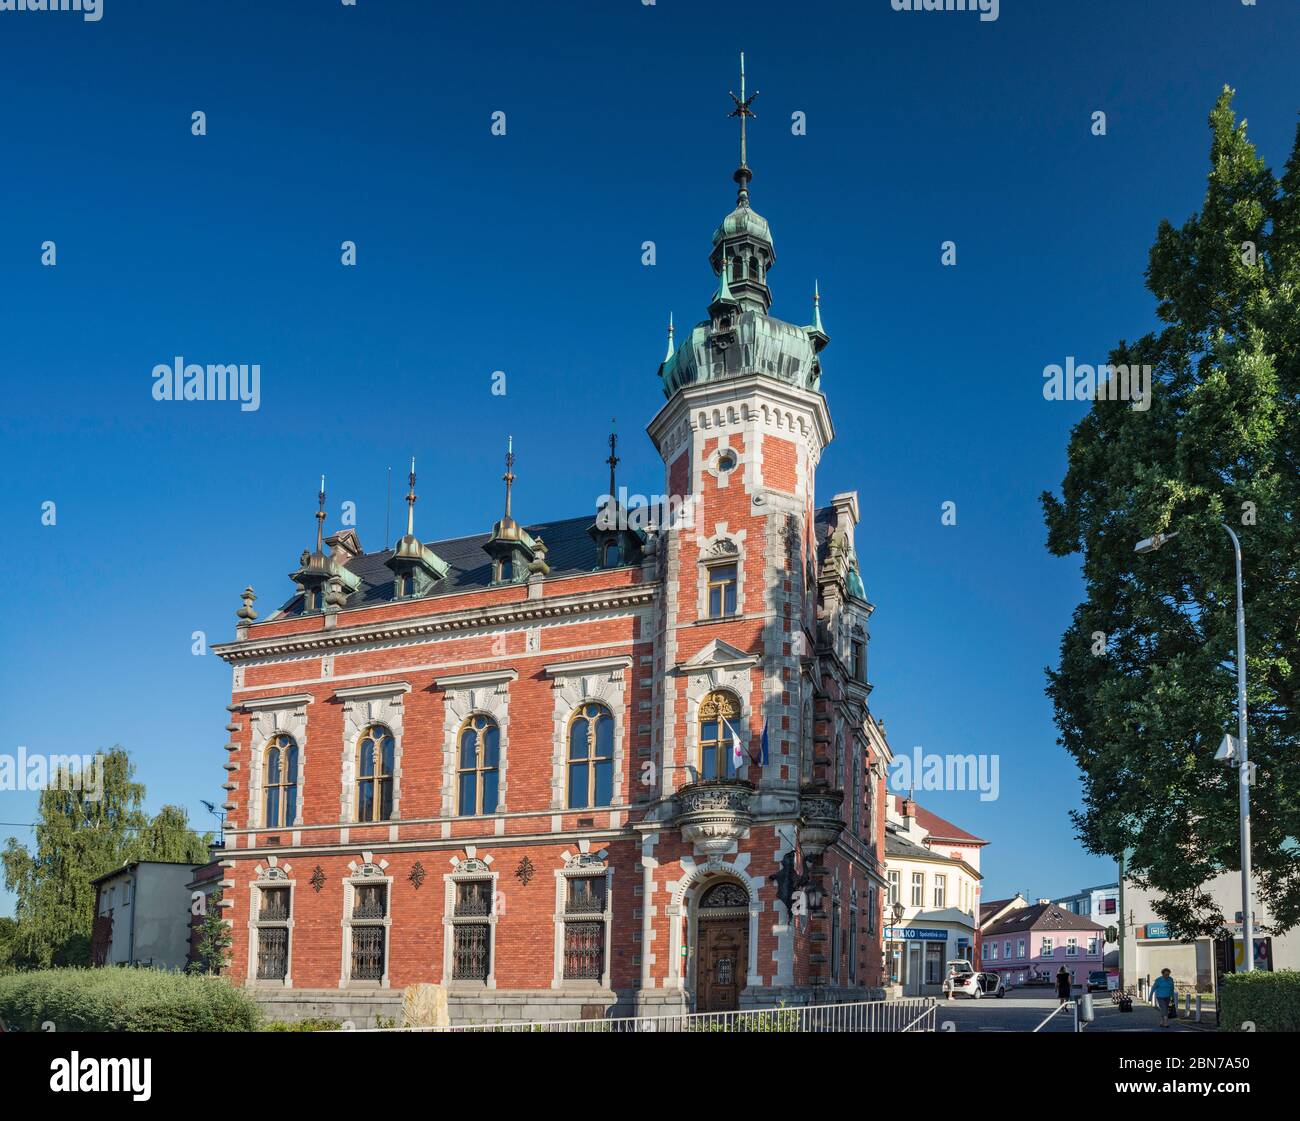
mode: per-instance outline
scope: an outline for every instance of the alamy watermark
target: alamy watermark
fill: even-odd
[[[979,791],[980,801],[997,801],[1000,791],[1000,757],[996,755],[954,754],[942,755],[924,752],[920,746],[915,746],[910,757],[902,754],[895,756],[889,768],[889,788],[899,792],[914,790],[931,791]]]
[[[0,754],[0,792],[19,791],[40,791],[52,789],[84,793],[89,801],[98,801],[103,797],[104,774],[104,757],[101,752],[94,755],[74,755],[29,753],[25,746],[20,745],[15,754]]]
[[[994,22],[999,18],[1000,8],[1000,0],[890,0],[892,9],[897,12],[978,12],[980,22]]]
[[[0,12],[80,12],[85,22],[98,22],[103,17],[103,0],[0,0]]]
[[[1064,366],[1052,364],[1043,368],[1043,397],[1050,401],[1127,401],[1135,411],[1144,412],[1150,408],[1152,399],[1152,366],[1148,365],[1137,366],[1104,364],[1096,366],[1076,362],[1075,356],[1068,356]]]
[[[257,411],[260,406],[260,364],[208,364],[186,363],[182,356],[176,356],[171,364],[158,364],[153,369],[152,397],[158,401],[239,401],[241,412]]]

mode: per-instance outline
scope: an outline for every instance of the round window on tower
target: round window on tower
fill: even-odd
[[[737,458],[735,453],[729,449],[725,449],[719,453],[717,464],[717,470],[722,473],[731,472],[737,465]]]

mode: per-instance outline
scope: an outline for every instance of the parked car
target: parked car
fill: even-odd
[[[1109,989],[1107,972],[1104,970],[1095,970],[1089,972],[1086,987],[1086,991],[1090,992],[1097,991],[1105,992]]]
[[[947,963],[949,973],[945,976],[944,991],[967,996],[973,999],[982,999],[985,995],[1004,997],[1005,991],[1000,974],[988,972],[976,972],[968,961],[958,959]]]

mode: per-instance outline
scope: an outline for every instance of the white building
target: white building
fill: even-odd
[[[1118,881],[1082,890],[1072,895],[1052,899],[1053,904],[1063,909],[1088,918],[1105,929],[1118,928],[1120,917],[1120,885]],[[1118,950],[1118,939],[1108,939],[1105,943],[1105,952],[1109,954]]]
[[[974,961],[980,899],[980,850],[988,843],[917,805],[914,801],[891,794],[887,798],[885,861],[888,888],[885,911],[885,931],[887,980],[895,991],[909,996],[941,994],[946,962],[955,958]]]
[[[190,948],[190,884],[195,872],[194,864],[136,860],[91,881],[97,889],[92,945],[92,965],[115,965],[132,964],[179,971],[186,966]]]
[[[1159,918],[1153,905],[1159,894],[1122,878],[1120,882],[1120,953],[1122,982],[1126,987],[1142,985],[1145,992],[1164,967],[1170,968],[1176,983],[1203,993],[1214,992],[1216,985],[1216,952],[1228,955],[1226,940],[1220,944],[1208,936],[1184,941],[1172,939],[1168,924]],[[1271,911],[1256,897],[1253,912],[1257,968],[1300,969],[1300,930],[1295,929],[1280,935],[1269,935],[1267,929],[1272,923]],[[1240,872],[1224,872],[1202,886],[1225,916],[1228,931],[1232,934],[1231,964],[1239,968],[1243,959]],[[1224,973],[1222,964],[1217,972]]]

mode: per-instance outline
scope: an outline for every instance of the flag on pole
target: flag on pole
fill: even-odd
[[[731,736],[732,744],[732,760],[733,768],[738,775],[744,763],[745,756],[741,746],[739,737],[734,727],[724,717],[724,721]]]
[[[766,718],[761,736],[761,751],[760,755],[761,765],[767,766],[769,762],[769,751],[768,722]]]

